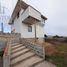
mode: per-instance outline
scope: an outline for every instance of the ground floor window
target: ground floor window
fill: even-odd
[[[28,32],[32,32],[32,26],[30,24],[28,27]]]

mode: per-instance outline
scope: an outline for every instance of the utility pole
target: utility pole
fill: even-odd
[[[4,30],[3,27],[3,23],[1,23],[1,30],[2,34]]]

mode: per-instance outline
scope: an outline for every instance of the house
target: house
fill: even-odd
[[[18,1],[15,8],[13,12],[10,20],[9,23],[11,26],[12,33],[21,33],[21,37],[26,38],[34,38],[35,37],[40,38],[44,38],[44,32],[45,20],[46,20],[48,19],[44,16],[37,10],[31,6],[27,4],[23,1],[21,0],[22,1],[19,0]]]

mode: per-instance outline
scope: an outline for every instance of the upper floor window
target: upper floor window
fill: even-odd
[[[14,23],[14,20],[12,20],[12,23]]]
[[[28,32],[32,32],[32,26],[28,26]]]
[[[19,11],[17,14],[17,18],[19,18]]]

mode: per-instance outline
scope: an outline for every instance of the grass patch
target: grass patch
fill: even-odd
[[[67,43],[63,43],[65,44],[57,45],[55,46],[59,53],[67,53]]]
[[[46,60],[47,60],[53,63],[58,67],[67,67],[67,43],[63,43],[60,45],[55,45],[57,51],[58,52],[53,55],[51,56],[46,56]]]
[[[52,63],[53,63],[58,67],[67,67],[67,62],[65,60],[64,56],[60,54],[56,54],[52,56],[46,56],[46,60],[50,61],[51,59]]]

